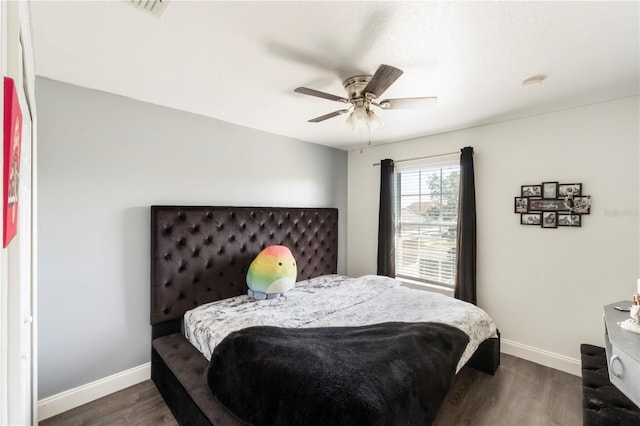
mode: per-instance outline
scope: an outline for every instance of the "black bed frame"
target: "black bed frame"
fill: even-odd
[[[237,425],[242,424],[226,411],[213,397],[206,383],[207,360],[182,336],[182,317],[186,311],[202,304],[246,293],[245,276],[251,261],[261,250],[270,245],[285,245],[292,251],[298,267],[298,281],[337,272],[338,251],[338,209],[322,208],[171,206],[151,206],[151,314],[152,336],[151,377],[179,423],[183,425]],[[467,365],[493,375],[500,362],[500,336],[482,343]]]

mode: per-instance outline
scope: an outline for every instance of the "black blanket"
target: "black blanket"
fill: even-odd
[[[468,336],[459,329],[440,323],[382,323],[368,326],[291,329],[264,326],[247,328],[230,334],[215,349],[210,362],[207,380],[214,396],[239,420],[254,425],[426,425],[432,423],[449,388],[459,360],[469,340]]]

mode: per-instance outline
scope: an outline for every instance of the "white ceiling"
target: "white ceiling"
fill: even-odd
[[[386,126],[370,133],[374,145],[630,96],[639,94],[640,52],[639,2],[308,2],[215,2],[172,0],[160,18],[150,16],[123,1],[31,1],[31,12],[37,75],[211,117],[255,129],[343,149],[355,149],[367,143],[368,134],[352,134],[344,124],[346,115],[315,124],[305,120],[343,108],[340,103],[292,92],[300,85],[344,97],[343,80],[355,74],[372,74],[381,62],[403,69],[404,73],[382,98],[438,96],[437,106],[427,110],[386,110],[379,113]],[[540,87],[523,89],[520,82],[536,74],[548,77]]]

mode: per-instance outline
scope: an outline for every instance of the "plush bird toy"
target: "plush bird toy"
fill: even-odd
[[[260,252],[250,265],[246,277],[246,281],[249,288],[248,295],[258,300],[276,298],[287,291],[294,287],[296,281],[297,273],[296,262],[291,252],[287,247],[278,245],[267,247]]]

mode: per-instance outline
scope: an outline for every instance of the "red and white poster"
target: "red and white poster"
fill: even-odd
[[[4,79],[4,102],[3,135],[4,157],[3,166],[3,208],[4,212],[3,233],[3,248],[6,248],[17,232],[20,158],[22,127],[22,115],[17,95],[15,84],[13,79],[6,77]]]

